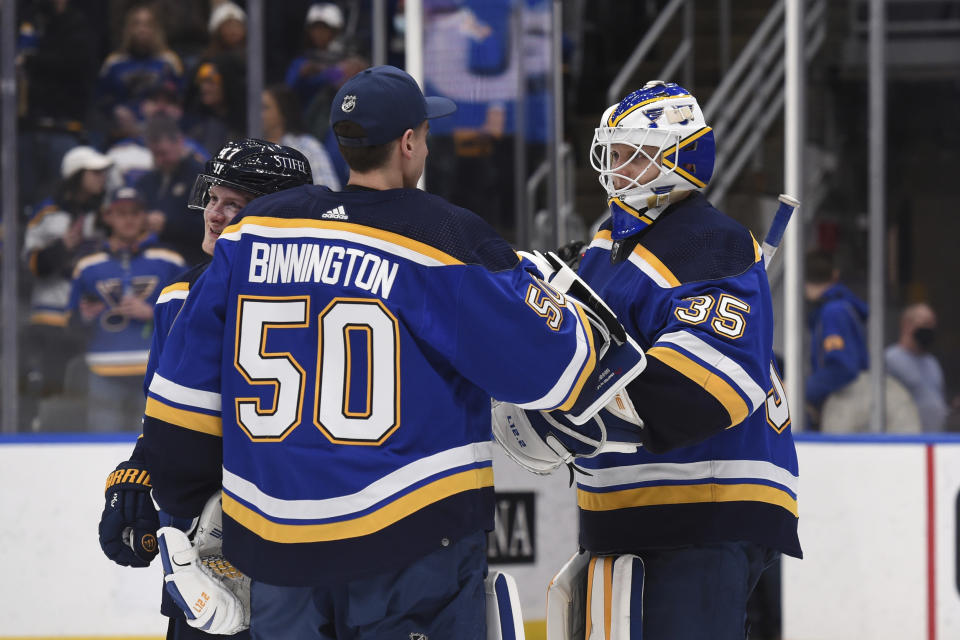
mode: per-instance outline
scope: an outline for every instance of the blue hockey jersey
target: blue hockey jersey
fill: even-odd
[[[158,245],[154,236],[149,236],[132,251],[112,251],[108,243],[99,251],[80,259],[75,267],[69,305],[70,309],[77,309],[82,297],[102,302],[106,309],[96,318],[93,333],[87,348],[86,360],[91,371],[102,376],[120,376],[143,375],[146,370],[152,328],[149,322],[125,316],[114,309],[125,296],[131,295],[152,304],[158,298],[162,283],[167,282],[183,269],[184,259],[175,252]]]
[[[579,462],[591,473],[577,478],[582,547],[595,553],[636,552],[644,549],[737,540],[754,541],[799,557],[797,489],[798,471],[788,408],[782,384],[772,363],[773,316],[769,287],[760,249],[748,230],[712,207],[702,195],[695,193],[668,208],[651,227],[615,244],[607,221],[585,251],[579,273],[610,306],[648,356],[646,369],[627,388],[645,427],[641,434],[645,445],[634,454],[605,454]],[[611,259],[612,250],[625,257],[615,263]],[[604,420],[618,420],[604,411]]]
[[[482,219],[435,196],[409,189],[334,192],[322,187],[304,186],[254,200],[219,238],[211,265],[194,285],[166,342],[148,394],[143,443],[159,505],[174,516],[195,517],[222,479],[225,554],[240,569],[257,580],[284,585],[317,584],[395,568],[473,532],[493,528],[493,489],[490,396],[530,408],[570,408],[596,365],[596,346],[581,307],[544,286]]]

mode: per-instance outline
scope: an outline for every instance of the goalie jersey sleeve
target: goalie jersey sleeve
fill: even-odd
[[[627,239],[633,243],[619,248],[626,257],[615,263],[610,259],[614,246],[609,229],[602,228],[584,255],[579,272],[615,312],[647,355],[647,368],[627,386],[628,394],[644,424],[641,435],[644,445],[636,454],[604,454],[582,462],[592,475],[578,478],[578,500],[581,518],[581,545],[596,553],[734,540],[751,540],[799,557],[797,530],[797,463],[784,389],[773,364],[773,316],[769,287],[760,249],[748,230],[713,208],[701,195],[694,194],[667,209],[647,230]],[[605,412],[605,420],[618,420]]]
[[[316,584],[398,566],[472,532],[494,527],[489,397],[537,408],[562,408],[574,403],[596,363],[594,338],[581,308],[568,298],[560,305],[500,238],[479,217],[416,190],[334,192],[310,185],[253,201],[218,240],[212,264],[194,286],[168,338],[149,389],[143,438],[159,506],[176,516],[196,516],[208,496],[223,484],[225,554],[245,573],[273,584]]]

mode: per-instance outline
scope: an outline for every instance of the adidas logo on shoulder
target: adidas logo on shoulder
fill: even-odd
[[[321,218],[326,219],[345,220],[349,220],[348,216],[345,212],[344,208],[342,205],[327,211],[321,215]]]

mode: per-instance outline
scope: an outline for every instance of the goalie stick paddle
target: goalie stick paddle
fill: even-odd
[[[781,194],[778,198],[780,203],[762,245],[762,251],[764,259],[764,267],[768,266],[779,247],[786,228],[794,211],[800,204],[798,200],[786,194]]]

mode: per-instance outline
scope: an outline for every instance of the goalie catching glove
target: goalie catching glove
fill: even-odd
[[[150,497],[151,486],[149,473],[139,461],[132,460],[123,462],[107,477],[105,489],[105,503],[98,530],[101,547],[107,557],[122,566],[147,567],[157,554],[157,540],[158,516]]]
[[[494,401],[492,407],[492,425],[495,438],[510,458],[523,467],[536,474],[548,474],[565,463],[575,469],[575,459],[593,457],[602,453],[634,453],[641,444],[639,427],[605,412],[596,414],[583,425],[575,425],[556,412],[547,412],[522,409],[513,404]]]
[[[190,530],[191,523],[177,522],[164,512],[160,513],[163,523],[172,525],[161,527],[158,531],[161,559],[163,564],[165,589],[184,613],[189,625],[211,634],[233,635],[249,627],[250,613],[250,579],[235,568],[221,555],[222,525],[221,496],[219,492],[209,499],[198,521],[192,542],[181,526]]]

